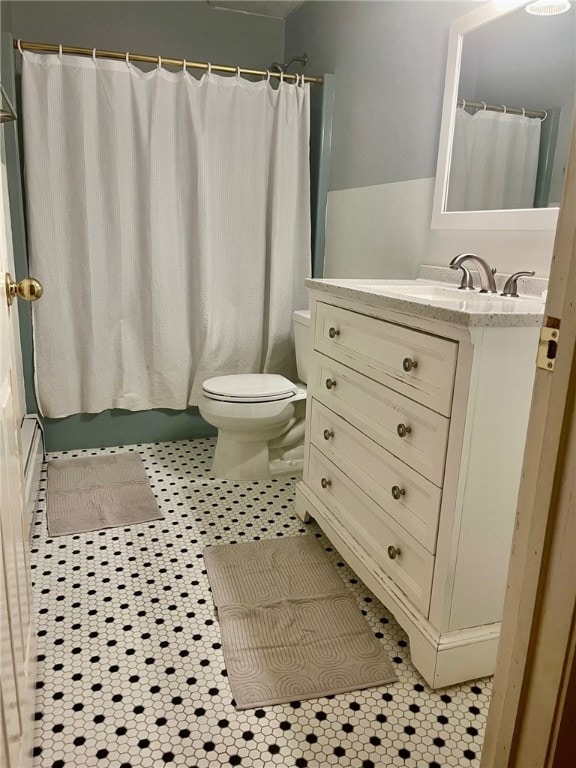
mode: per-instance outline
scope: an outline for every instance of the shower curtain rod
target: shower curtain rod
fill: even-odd
[[[459,99],[457,102],[457,107],[472,107],[481,110],[486,110],[525,116],[528,117],[536,117],[545,120],[547,116],[547,112],[543,110],[532,110],[516,107],[507,107],[504,105],[492,105],[481,102]]]
[[[108,59],[159,64],[165,66],[183,67],[220,72],[268,77],[292,81],[300,80],[302,75],[290,74],[283,74],[271,71],[245,68],[179,59],[161,56],[153,56],[133,53],[69,46],[14,40],[13,45],[14,49],[38,52],[77,55]],[[304,82],[322,85],[324,81],[322,76],[304,76]]]

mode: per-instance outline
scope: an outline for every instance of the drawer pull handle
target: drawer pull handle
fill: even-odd
[[[340,330],[337,329],[333,327],[329,327],[329,337],[332,339],[340,335]]]
[[[389,546],[387,551],[388,553],[389,558],[394,560],[397,556],[401,555],[401,551],[400,548],[396,547],[392,546]]]
[[[334,432],[328,429],[325,429],[323,433],[323,436],[325,440],[329,440],[334,436]]]
[[[406,492],[404,488],[400,488],[400,487],[396,485],[392,487],[391,491],[392,495],[395,500],[400,500],[402,496],[404,496]]]
[[[418,365],[417,361],[408,357],[406,357],[403,361],[403,368],[405,372],[409,372],[418,367]]]
[[[410,434],[412,430],[411,427],[402,423],[397,425],[397,432],[400,437],[403,438]]]
[[[330,486],[331,486],[331,480],[328,479],[323,477],[321,480],[321,485],[324,490]]]
[[[329,378],[325,381],[326,388],[330,390],[336,386],[336,380]]]

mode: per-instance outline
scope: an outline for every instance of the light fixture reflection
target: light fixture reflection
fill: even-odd
[[[571,6],[570,0],[536,0],[525,7],[525,10],[529,13],[535,15],[546,16],[557,15],[565,12],[569,10]]]

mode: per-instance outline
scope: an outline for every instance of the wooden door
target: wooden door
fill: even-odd
[[[0,125],[0,153],[2,157],[0,181],[0,767],[5,768],[25,768],[31,764],[31,747],[33,728],[32,708],[33,704],[33,633],[31,619],[30,586],[28,555],[28,534],[25,511],[24,486],[20,445],[20,428],[23,414],[22,381],[18,343],[17,304],[9,307],[5,291],[5,273],[14,274],[11,250],[2,129]]]
[[[574,765],[574,693],[572,687],[576,674],[576,285],[576,129],[575,125],[556,235],[544,322],[547,328],[557,331],[557,347],[554,365],[537,369],[526,446],[493,692],[482,755],[482,768],[568,768]],[[553,352],[546,342],[543,349]]]

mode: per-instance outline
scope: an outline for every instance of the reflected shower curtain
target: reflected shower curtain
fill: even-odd
[[[171,72],[159,67],[146,74],[128,63],[23,53],[23,98],[26,181],[31,272],[44,284],[45,294],[34,310],[37,395],[43,415],[52,417],[117,408],[136,410],[155,408],[183,409],[197,403],[202,383],[208,376],[261,371],[294,375],[291,336],[292,311],[308,306],[304,282],[310,271],[309,159],[309,87],[282,83],[277,90],[267,83],[206,74],[200,81],[185,72]]]
[[[479,111],[472,115],[458,107],[456,111],[447,205],[447,211],[494,210],[533,208],[537,175],[541,119],[486,110]]]

